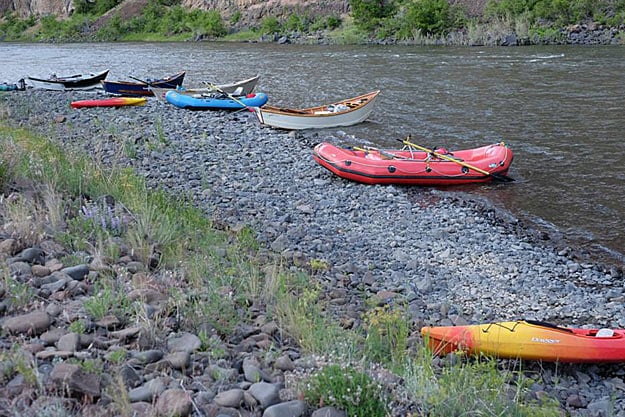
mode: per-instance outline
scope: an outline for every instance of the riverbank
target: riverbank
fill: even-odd
[[[150,100],[145,108],[71,110],[69,101],[94,96],[90,93],[29,91],[2,96],[3,111],[11,124],[27,127],[50,136],[68,149],[79,147],[107,166],[130,166],[146,178],[150,186],[186,196],[226,229],[251,228],[267,253],[279,254],[287,265],[302,265],[313,259],[328,267],[318,270],[316,277],[324,289],[333,312],[347,326],[355,326],[362,317],[363,304],[375,297],[406,302],[413,334],[423,325],[446,325],[528,318],[579,327],[625,327],[622,301],[625,297],[621,271],[579,259],[572,248],[555,248],[517,220],[468,194],[418,188],[365,186],[338,179],[315,164],[311,157],[312,145],[324,140],[342,142],[348,139],[337,132],[288,133],[261,127],[249,112],[188,112]],[[616,366],[524,364],[525,368],[542,376],[532,391],[537,398],[548,393],[573,415],[605,415],[625,409],[623,372]]]

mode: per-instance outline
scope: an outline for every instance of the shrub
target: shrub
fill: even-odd
[[[4,15],[4,21],[0,23],[0,40],[16,40],[20,39],[25,31],[36,23],[36,19],[35,16],[31,16],[25,19],[19,19],[16,14],[12,13]]]
[[[95,1],[83,0],[75,0],[74,3],[75,9],[75,13],[80,14],[93,15],[98,16],[102,15],[119,4],[122,0],[99,0]]]
[[[281,30],[281,25],[277,18],[273,16],[265,17],[261,22],[260,31],[263,34],[270,34],[279,33]]]
[[[365,349],[366,356],[371,360],[378,363],[387,364],[400,364],[405,360],[407,345],[407,339],[410,332],[409,324],[403,309],[391,307],[387,305],[383,307],[376,307],[365,314],[364,320],[366,328]]]
[[[440,35],[445,33],[450,27],[450,7],[447,0],[419,0],[410,4],[406,13],[406,20],[416,29],[427,35]]]
[[[197,34],[212,37],[219,37],[224,36],[227,32],[227,30],[220,13],[215,10],[205,12],[195,11],[190,14],[191,25]]]
[[[393,0],[350,0],[351,14],[357,26],[366,30],[372,30],[378,26],[383,19],[391,16],[397,11],[397,2]]]
[[[386,399],[380,386],[366,373],[351,367],[336,365],[330,365],[325,367],[310,379],[305,394],[305,400],[312,405],[320,405],[333,406],[344,411],[351,417],[385,417],[387,413]]]
[[[302,32],[306,30],[309,25],[307,19],[296,14],[290,14],[286,20],[283,26],[285,30],[290,31]]]

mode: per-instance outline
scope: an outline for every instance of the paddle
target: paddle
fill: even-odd
[[[515,180],[510,177],[503,175],[489,172],[480,168],[440,153],[413,143],[411,141],[411,136],[410,135],[405,139],[397,139],[401,142],[407,145],[426,152],[437,157],[441,159],[447,160],[458,164],[467,168],[491,177],[500,181],[507,182],[511,182]]]

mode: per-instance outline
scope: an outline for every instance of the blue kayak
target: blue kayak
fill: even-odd
[[[253,93],[246,96],[235,97],[233,98],[223,94],[211,94],[200,96],[193,96],[184,94],[171,90],[166,93],[165,98],[168,103],[180,108],[194,110],[235,110],[242,109],[246,107],[262,107],[268,100],[267,94],[262,93]]]

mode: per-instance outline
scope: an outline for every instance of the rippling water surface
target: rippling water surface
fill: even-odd
[[[478,48],[379,46],[306,46],[263,44],[187,43],[153,44],[137,43],[49,45],[0,43],[0,80],[14,81],[25,76],[68,75],[110,68],[109,79],[155,78],[187,70],[186,86],[199,86],[202,81],[226,82],[261,74],[258,90],[268,93],[272,104],[299,107],[316,105],[378,89],[383,90],[370,122],[347,128],[320,132],[323,138],[342,143],[365,143],[385,147],[398,147],[397,139],[411,134],[414,141],[426,146],[444,146],[451,150],[478,146],[504,140],[516,154],[510,174],[517,182],[454,189],[484,196],[523,218],[527,218],[593,251],[606,251],[622,262],[625,251],[625,48],[619,47],[561,47]]]

